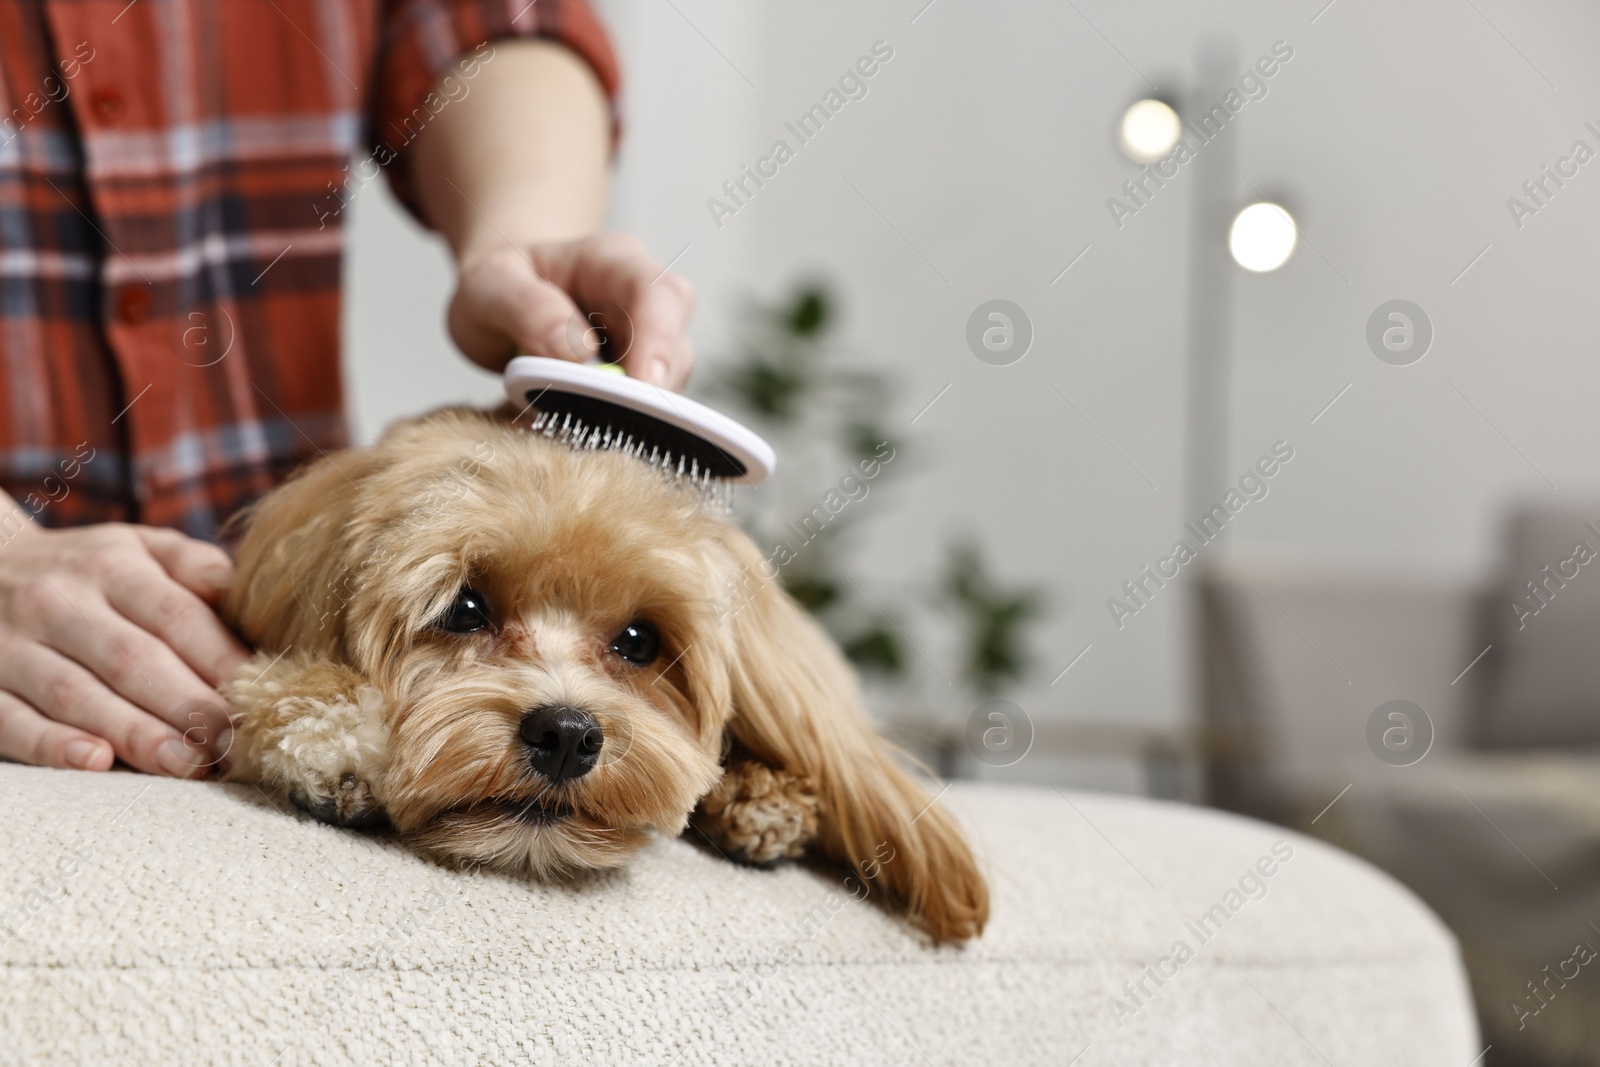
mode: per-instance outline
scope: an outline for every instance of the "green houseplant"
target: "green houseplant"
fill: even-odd
[[[905,632],[906,605],[865,598],[852,571],[849,543],[868,510],[855,505],[906,470],[905,444],[886,430],[881,420],[896,394],[891,379],[856,360],[842,361],[834,299],[824,284],[804,282],[775,304],[752,303],[740,323],[737,352],[717,365],[710,384],[715,400],[752,423],[776,445],[781,461],[778,474],[745,509],[743,517],[758,544],[772,547],[779,582],[826,627],[861,671],[887,682],[907,681],[914,655]],[[1038,593],[1002,587],[988,572],[977,541],[951,543],[932,604],[952,614],[963,638],[960,680],[976,695],[987,699],[1024,677],[1030,665],[1025,630],[1043,609]]]

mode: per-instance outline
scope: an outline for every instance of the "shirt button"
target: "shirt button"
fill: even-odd
[[[137,325],[145,321],[149,314],[151,306],[151,297],[147,288],[130,285],[122,289],[117,298],[116,307],[117,318],[123,323],[129,325]]]
[[[100,87],[91,94],[91,105],[96,116],[105,123],[115,123],[122,117],[125,107],[124,95],[117,89],[110,87]]]

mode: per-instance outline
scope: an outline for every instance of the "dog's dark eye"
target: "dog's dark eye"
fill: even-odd
[[[610,650],[628,662],[637,665],[645,665],[657,660],[660,650],[660,638],[657,629],[648,622],[637,620],[628,624],[613,640],[609,646]]]
[[[463,587],[443,615],[436,624],[441,629],[452,634],[464,634],[479,631],[489,626],[487,599],[479,592],[469,587]]]

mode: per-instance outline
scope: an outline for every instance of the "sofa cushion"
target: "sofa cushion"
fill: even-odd
[[[1473,707],[1468,694],[1486,667],[1471,662],[1485,647],[1474,626],[1482,592],[1436,578],[1382,574],[1234,556],[1213,565],[1202,575],[1198,635],[1206,678],[1205,716],[1210,797],[1223,806],[1296,824],[1306,804],[1308,820],[1328,802],[1327,781],[1343,764],[1381,765],[1370,748],[1367,730],[1375,711],[1390,700],[1404,699],[1418,704],[1430,718],[1433,753],[1461,749],[1470,739]]]
[[[1478,722],[1477,743],[1490,748],[1541,745],[1600,744],[1600,531],[1600,506],[1585,508],[1525,508],[1515,513],[1508,524],[1500,573],[1486,610],[1489,623],[1484,641],[1494,645],[1483,663],[1485,690]]]
[[[450,1063],[1007,1064],[1167,1064],[1393,1064],[1462,1067],[1481,1051],[1455,942],[1430,911],[1391,879],[1341,851],[1283,830],[1218,812],[1138,799],[959,784],[940,799],[971,828],[992,882],[994,917],[984,938],[967,946],[935,948],[903,921],[851,896],[838,872],[792,865],[770,870],[739,869],[685,839],[654,841],[628,869],[561,886],[439,868],[388,839],[334,829],[277,809],[254,787],[0,765],[0,1017],[6,1020],[0,1062]]]

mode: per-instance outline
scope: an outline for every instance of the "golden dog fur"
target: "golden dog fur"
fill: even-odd
[[[624,453],[571,450],[486,413],[452,409],[397,425],[373,448],[344,451],[310,465],[247,513],[227,615],[259,653],[227,690],[239,713],[227,776],[260,783],[333,821],[357,825],[383,813],[407,842],[443,860],[546,875],[618,865],[654,831],[675,836],[690,824],[730,857],[759,864],[812,851],[855,870],[940,942],[975,937],[988,919],[987,885],[953,821],[898,765],[865,717],[853,673],[821,629],[774,583],[760,579],[761,554],[747,537],[699,496]],[[553,782],[532,769],[518,727],[528,709],[555,703],[588,709],[605,737],[596,766],[583,776]],[[648,666],[625,661],[611,650],[614,635],[640,618],[658,628],[661,653]],[[468,585],[487,601],[490,625],[471,633],[446,632],[436,623]]]

